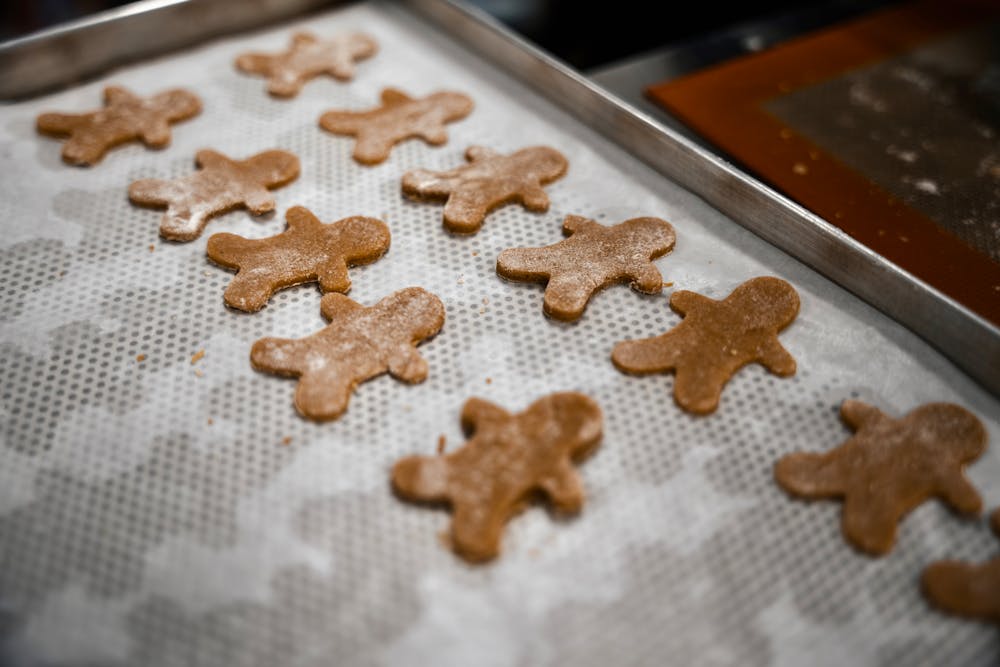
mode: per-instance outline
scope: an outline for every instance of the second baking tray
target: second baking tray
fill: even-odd
[[[849,435],[836,413],[842,399],[858,396],[898,415],[930,400],[959,402],[983,418],[996,445],[998,402],[921,339],[653,170],[408,10],[389,3],[366,3],[204,45],[110,73],[96,81],[2,108],[0,371],[5,379],[0,416],[0,593],[4,657],[15,664],[125,665],[532,664],[689,663],[984,664],[999,655],[994,631],[930,611],[918,590],[921,568],[942,556],[982,561],[997,552],[984,521],[957,518],[937,503],[925,504],[905,520],[896,550],[878,561],[855,553],[841,538],[837,503],[794,503],[775,487],[770,471],[777,457],[797,449],[827,450]],[[799,362],[796,376],[782,380],[753,365],[730,381],[716,415],[694,419],[673,405],[671,376],[627,377],[614,369],[608,356],[615,341],[658,334],[678,322],[664,295],[642,296],[621,285],[599,293],[577,325],[561,325],[542,316],[540,287],[502,282],[493,267],[503,248],[554,243],[566,214],[583,214],[608,224],[641,214],[663,217],[676,227],[677,247],[656,263],[672,286],[720,297],[753,275],[780,275],[799,290],[803,310],[780,339]],[[253,316],[225,310],[220,294],[233,275],[205,261],[205,239],[222,230],[260,239],[282,230],[284,212],[304,204],[326,222],[357,213],[383,218],[392,230],[392,247],[383,260],[351,271],[353,299],[367,305],[404,286],[420,285],[442,297],[448,314],[442,333],[419,349],[431,365],[427,382],[410,387],[385,376],[359,386],[343,418],[327,425],[305,422],[291,407],[295,382],[253,372],[247,359],[253,341],[264,336],[301,337],[323,326],[315,285],[285,290]],[[389,491],[388,469],[401,456],[460,446],[459,409],[475,395],[517,411],[545,393],[579,390],[597,399],[606,416],[603,444],[580,468],[588,498],[581,516],[562,521],[535,507],[511,521],[498,562],[469,568],[440,542],[449,514],[402,503]],[[302,159],[302,177],[277,192],[278,212],[259,220],[238,211],[213,220],[200,240],[170,244],[156,236],[160,213],[131,206],[125,192],[132,179],[190,174],[194,153],[206,146],[237,157],[278,146]],[[409,168],[451,168],[474,143],[508,151],[532,144],[552,145],[569,157],[569,173],[547,188],[553,205],[544,215],[509,206],[492,214],[475,237],[455,237],[443,232],[439,205],[410,202],[400,195],[400,176]],[[144,93],[182,85],[203,96],[204,113],[173,128],[173,145],[160,153],[126,145],[86,171],[61,164],[58,142],[34,134],[39,112],[93,109],[108,82]],[[378,168],[361,167],[350,158],[353,141],[321,132],[316,121],[325,109],[370,107],[389,84],[419,95],[442,89],[462,90],[476,100],[473,115],[449,127],[450,142],[439,149],[408,141]],[[232,59],[246,50],[278,51],[302,27],[323,34],[364,29],[383,47],[350,84],[317,79],[291,102],[267,97],[262,80],[235,72]],[[1000,504],[1000,457],[992,449],[969,470],[988,507]]]

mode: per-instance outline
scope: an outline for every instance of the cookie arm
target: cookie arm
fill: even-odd
[[[550,279],[552,246],[540,248],[509,248],[501,252],[497,259],[496,272],[501,276],[510,280],[523,281],[541,281]]]
[[[856,431],[861,429],[869,422],[886,418],[886,415],[877,408],[857,400],[848,399],[842,402],[840,412],[841,418],[851,429]]]
[[[790,494],[803,498],[814,499],[836,497],[844,493],[846,481],[839,459],[833,458],[829,453],[795,452],[780,458],[774,468],[774,478],[778,485]]]
[[[480,429],[484,424],[501,422],[510,418],[510,413],[495,404],[479,398],[474,397],[467,400],[462,409],[461,420],[462,427],[467,436],[471,436],[475,431]]]
[[[167,180],[155,179],[150,178],[137,180],[130,184],[128,191],[129,197],[134,203],[148,205],[164,205],[169,203],[171,197],[170,196],[175,189],[172,182]]]
[[[263,338],[256,341],[252,346],[250,357],[252,366],[257,370],[280,375],[290,376],[299,375],[300,355],[302,348],[301,341],[295,339]]]
[[[322,298],[320,304],[321,315],[332,324],[336,322],[349,319],[351,315],[363,309],[361,305],[344,295],[337,292],[331,292]]]
[[[235,62],[236,67],[240,70],[247,73],[265,75],[269,74],[274,58],[271,54],[255,53],[246,53],[238,56]]]
[[[584,494],[581,482],[578,474],[569,460],[564,458],[559,461],[551,472],[539,481],[539,485],[551,500],[554,507],[561,512],[568,513],[575,513],[581,510],[584,500]]]
[[[138,103],[141,99],[125,88],[120,86],[107,86],[103,92],[104,99],[106,105],[133,103]]]
[[[52,135],[64,135],[72,133],[74,130],[85,122],[85,116],[78,114],[50,113],[43,113],[38,116],[36,120],[36,127],[39,132]]]
[[[614,346],[612,353],[612,361],[619,370],[630,373],[643,374],[661,372],[674,368],[678,357],[678,349],[671,345],[669,336],[673,332],[669,332],[660,336],[644,339],[621,341]]]
[[[405,194],[422,197],[445,197],[449,195],[455,185],[451,180],[442,177],[439,173],[424,169],[417,169],[406,172],[401,181],[402,189]]]
[[[467,148],[465,152],[465,157],[468,162],[475,162],[495,158],[500,156],[499,152],[489,147],[477,145],[474,145]]]
[[[793,375],[796,371],[796,361],[792,356],[781,344],[775,336],[762,345],[758,361],[770,371],[776,375],[781,376],[788,376]]]
[[[334,134],[349,135],[353,135],[359,132],[364,123],[362,119],[362,114],[351,111],[328,111],[321,115],[319,122],[322,128]]]

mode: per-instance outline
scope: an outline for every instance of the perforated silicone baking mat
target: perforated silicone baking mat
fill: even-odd
[[[0,406],[0,631],[5,662],[17,665],[302,665],[363,664],[505,665],[708,664],[990,664],[1000,657],[997,631],[930,611],[917,588],[920,570],[937,557],[984,560],[1000,550],[983,521],[959,518],[932,501],[904,520],[895,550],[880,560],[859,555],[840,538],[839,503],[793,503],[772,483],[771,466],[786,451],[830,449],[848,435],[836,412],[842,399],[859,396],[898,416],[928,401],[955,401],[976,413],[989,428],[993,447],[968,471],[990,509],[1000,504],[999,403],[911,333],[735,224],[393,4],[363,4],[146,62],[54,95],[4,107],[0,124],[0,282]],[[431,366],[427,382],[411,387],[384,376],[360,386],[341,420],[323,425],[304,421],[292,409],[293,381],[255,373],[247,360],[253,340],[265,336],[301,337],[323,326],[314,284],[282,291],[257,315],[229,311],[221,299],[232,274],[207,263],[206,237],[221,230],[258,238],[276,234],[292,205],[306,205],[325,222],[356,214],[382,217],[393,231],[390,253],[373,265],[352,270],[352,298],[367,305],[404,286],[420,285],[442,297],[448,313],[443,332],[419,349]],[[440,543],[449,513],[401,503],[389,492],[388,471],[398,457],[461,444],[458,413],[466,398],[480,396],[517,411],[545,393],[579,390],[598,400],[606,415],[603,444],[580,468],[589,498],[580,517],[562,521],[535,507],[510,522],[499,561],[468,567]],[[695,419],[674,406],[671,376],[628,377],[613,369],[609,357],[614,342],[660,333],[680,320],[666,306],[671,289],[692,289],[718,298],[757,274],[790,280],[802,298],[801,314],[781,338],[800,366],[789,380],[749,366],[729,382],[716,415]],[[577,324],[557,324],[541,314],[542,287],[502,282],[494,273],[495,256],[506,247],[555,243],[570,212],[610,223],[636,216],[663,216],[677,229],[677,249],[656,262],[673,287],[646,297],[619,286],[600,292]],[[275,146],[296,152],[302,162],[301,178],[277,192],[278,212],[258,220],[239,210],[213,220],[200,240],[181,245],[157,237],[160,212],[132,207],[125,194],[132,179],[189,174],[195,151],[207,146],[239,158]],[[399,192],[406,169],[455,167],[472,143],[509,151],[531,144],[553,145],[570,159],[568,175],[547,188],[553,205],[542,215],[509,206],[491,215],[478,235],[458,238],[442,231],[440,205],[407,202]],[[134,144],[114,150],[94,169],[69,168],[59,160],[60,144],[33,132],[38,112],[92,109],[109,82],[147,94],[172,86],[188,86],[205,101],[201,116],[174,126],[172,145],[159,153]],[[470,117],[450,126],[447,146],[402,143],[380,167],[361,167],[350,158],[353,141],[323,133],[316,122],[327,108],[369,108],[388,84],[421,95],[440,89],[463,90],[477,103]],[[263,80],[235,72],[232,59],[244,50],[280,50],[296,27],[327,34],[360,28],[382,45],[349,84],[317,79],[290,102],[267,97]]]

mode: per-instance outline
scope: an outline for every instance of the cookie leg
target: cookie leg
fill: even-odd
[[[145,144],[150,147],[157,148],[165,147],[170,143],[171,135],[169,123],[165,120],[161,120],[150,123],[141,130],[140,137]]]
[[[197,238],[207,223],[209,213],[200,207],[190,207],[185,204],[171,204],[161,220],[160,229],[160,236],[166,239],[181,242],[191,241]]]
[[[270,94],[279,97],[292,97],[298,94],[302,88],[303,82],[302,77],[297,73],[282,69],[273,71],[269,80],[267,89]]]
[[[884,501],[880,502],[870,494],[856,492],[847,496],[844,503],[842,519],[842,528],[845,536],[851,543],[864,552],[877,556],[887,554],[892,548],[896,538],[897,526],[903,512],[896,510]],[[890,494],[889,490],[883,490],[883,493]]]
[[[385,161],[390,155],[391,149],[394,143],[394,138],[384,136],[378,133],[368,132],[361,132],[358,136],[356,144],[353,152],[353,156],[358,162],[368,165],[374,165]]]
[[[555,470],[541,480],[540,485],[550,499],[554,507],[558,510],[565,513],[578,513],[583,506],[584,496],[582,485],[578,474],[568,460],[561,460],[557,465]]]
[[[544,300],[544,312],[551,317],[565,321],[572,321],[581,317],[594,291],[595,287],[591,281],[578,274],[558,275],[551,278],[545,291]]]
[[[674,397],[677,404],[687,411],[697,414],[709,414],[717,409],[721,394],[728,377],[698,368],[691,368],[682,365],[677,368],[676,372],[674,390]]]
[[[499,509],[475,506],[470,502],[457,504],[454,509],[451,534],[455,550],[466,559],[475,562],[487,561],[499,555],[503,529],[507,518],[506,513]]]
[[[468,192],[460,191],[452,194],[447,201],[443,213],[444,226],[451,232],[463,234],[470,234],[479,230],[482,225],[489,210],[489,203],[483,195],[475,191]]]
[[[274,292],[271,276],[262,274],[251,267],[247,270],[241,269],[224,292],[224,302],[231,307],[246,312],[256,312],[265,306]]]
[[[107,150],[109,143],[89,132],[76,132],[65,143],[62,150],[62,156],[64,160],[72,164],[89,165],[99,162]]]
[[[448,481],[448,467],[446,459],[440,456],[436,457],[412,456],[400,460],[393,466],[391,478],[394,489],[401,495],[407,499],[424,502],[439,502],[447,499]]]
[[[332,364],[319,370],[303,373],[296,389],[294,403],[299,413],[308,418],[318,421],[327,421],[336,419],[347,409],[352,389],[357,384],[348,369]],[[307,365],[310,359],[306,358]]]

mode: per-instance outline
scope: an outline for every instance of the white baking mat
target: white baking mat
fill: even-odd
[[[379,664],[487,665],[730,664],[751,665],[988,664],[1000,658],[997,631],[930,611],[917,588],[921,568],[938,557],[985,559],[1000,549],[983,521],[960,519],[935,501],[905,519],[894,552],[878,560],[857,554],[839,535],[839,503],[793,503],[772,483],[771,466],[786,451],[832,448],[849,435],[836,412],[842,399],[858,396],[897,416],[929,400],[958,402],[985,420],[993,447],[969,472],[991,509],[1000,503],[1000,405],[920,339],[737,225],[392,4],[364,4],[132,66],[57,94],[4,107],[0,119],[0,401],[0,632],[5,660],[18,665],[286,665]],[[676,250],[656,263],[673,286],[719,297],[754,275],[779,275],[799,289],[802,313],[780,339],[799,363],[797,376],[779,380],[755,365],[729,382],[716,415],[694,419],[674,406],[671,376],[629,377],[615,371],[608,356],[615,341],[658,334],[677,322],[664,295],[643,297],[620,285],[596,295],[578,324],[560,325],[542,316],[542,287],[501,282],[493,268],[502,248],[557,242],[563,217],[571,212],[612,224],[633,216],[663,216],[677,229]],[[319,425],[300,420],[291,404],[295,382],[253,372],[247,358],[254,339],[269,335],[299,338],[323,326],[315,284],[283,291],[259,314],[227,311],[220,296],[232,275],[206,262],[206,237],[221,230],[261,238],[284,229],[284,211],[304,204],[325,222],[356,214],[381,217],[393,231],[390,253],[373,265],[352,270],[352,297],[367,306],[399,288],[418,284],[440,296],[448,309],[444,330],[420,349],[431,365],[427,382],[411,387],[384,376],[360,386],[340,421]],[[545,393],[579,390],[597,399],[606,417],[603,445],[581,468],[589,499],[580,517],[562,521],[534,508],[509,523],[502,558],[488,566],[468,567],[440,543],[449,514],[398,502],[389,490],[388,471],[398,457],[462,443],[457,416],[465,399],[478,395],[517,411]],[[215,219],[194,243],[171,244],[157,238],[159,212],[130,206],[125,193],[132,179],[186,175],[203,146],[240,158],[271,147],[294,151],[302,161],[301,178],[277,192],[278,213],[257,220],[240,210]],[[544,215],[509,206],[491,215],[475,237],[453,237],[441,230],[441,206],[409,202],[400,195],[400,177],[408,168],[453,168],[471,143],[508,151],[536,143],[554,146],[570,159],[568,175],[547,188],[553,205]],[[173,144],[158,153],[135,144],[114,150],[97,167],[79,170],[59,161],[60,142],[34,134],[34,116],[43,111],[89,111],[110,82],[146,95],[181,85],[203,97],[204,113],[173,128]],[[317,118],[330,108],[369,108],[390,84],[417,95],[450,88],[474,97],[475,112],[449,127],[450,142],[439,149],[408,141],[379,167],[361,167],[350,158],[353,141],[320,131]],[[372,34],[382,47],[349,84],[316,79],[290,102],[267,97],[264,80],[238,74],[232,60],[244,50],[280,50],[297,27],[325,34],[358,29]]]

